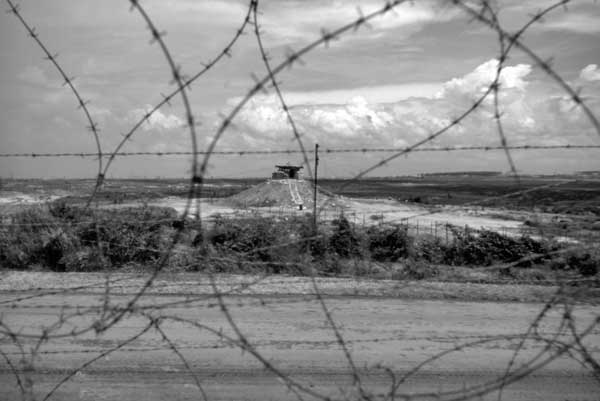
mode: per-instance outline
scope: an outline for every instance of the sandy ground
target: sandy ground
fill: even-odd
[[[343,207],[322,210],[319,215],[321,220],[330,220],[338,217],[342,210],[350,219],[359,224],[378,224],[382,221],[387,222],[402,223],[408,220],[411,226],[421,226],[423,230],[432,230],[432,226],[436,224],[441,227],[446,224],[462,227],[467,226],[477,229],[483,229],[507,232],[518,232],[522,226],[522,221],[490,217],[491,211],[483,209],[452,207],[448,206],[443,208],[438,212],[432,213],[427,209],[418,205],[388,200],[374,199],[366,199],[360,200],[344,198],[341,203]],[[200,206],[200,214],[203,219],[209,219],[217,214],[224,215],[241,215],[255,213],[274,216],[297,215],[312,212],[306,209],[302,211],[293,208],[273,207],[259,207],[244,209],[238,209],[216,202],[201,201]],[[181,213],[185,212],[186,200],[179,198],[166,198],[151,203],[152,205],[170,207]],[[193,202],[190,212],[193,216],[196,209]]]
[[[348,347],[366,390],[380,396],[388,391],[392,378],[379,364],[388,368],[398,377],[429,357],[463,343],[498,336],[508,336],[525,332],[544,304],[537,302],[473,302],[412,298],[410,290],[453,293],[457,297],[476,290],[477,286],[446,286],[441,283],[399,283],[334,279],[319,280],[326,303]],[[229,291],[225,301],[238,327],[257,351],[282,373],[310,390],[338,399],[357,398],[348,364],[316,298],[309,279],[282,277],[217,276],[217,282],[222,291]],[[212,296],[208,277],[189,274],[161,276],[154,290],[137,304],[145,313],[167,318],[161,326],[171,341],[179,349],[211,400],[278,400],[297,399],[272,372],[265,370],[253,355],[223,341],[208,331],[168,319],[172,317],[196,321],[235,338],[235,334]],[[152,330],[121,349],[103,357],[77,374],[54,395],[55,400],[185,400],[202,398],[189,371],[156,331]],[[73,316],[60,332],[67,333],[74,328],[85,326],[100,313],[104,292],[102,275],[66,275],[11,272],[0,276],[0,309],[3,325],[23,334],[39,334],[42,327],[55,323],[61,314],[68,316],[80,308],[92,307],[86,314]],[[402,393],[451,391],[494,381],[503,374],[515,348],[516,341],[495,340],[456,352],[427,365],[398,389]],[[29,375],[38,399],[75,368],[137,333],[147,324],[147,320],[133,313],[101,336],[90,332],[74,338],[69,336],[44,343]],[[504,389],[504,400],[598,400],[599,384],[581,365],[567,357],[562,357]],[[147,276],[121,274],[110,276],[114,287],[110,300],[112,305],[124,305]],[[0,359],[0,400],[18,400],[19,394],[14,376],[4,359]],[[505,292],[512,291],[527,300],[540,300],[554,292],[554,288],[542,287],[543,293],[535,293],[532,286],[504,286]],[[574,310],[578,327],[583,327],[597,317],[597,306],[581,303]],[[562,314],[562,310],[553,310],[538,328],[543,336],[556,332]],[[20,357],[17,349],[7,337],[0,338],[0,349],[17,365]],[[544,347],[540,343],[527,342],[516,366],[530,359]],[[584,341],[597,358],[600,353],[600,330],[596,331]],[[479,286],[482,292],[497,290],[489,286]],[[496,399],[497,393],[483,399]],[[34,344],[28,340],[26,350]]]
[[[319,215],[322,221],[327,221],[338,217],[342,210],[351,219],[356,223],[366,225],[377,224],[381,221],[395,223],[406,223],[407,219],[412,227],[420,227],[425,232],[429,231],[433,234],[435,225],[442,226],[448,224],[461,227],[467,226],[477,229],[493,230],[505,233],[519,233],[522,227],[522,219],[516,219],[493,217],[493,211],[481,208],[455,207],[447,206],[435,213],[431,213],[428,209],[417,204],[407,203],[384,199],[356,199],[341,197],[334,201],[329,202],[338,206],[322,208]],[[209,220],[217,215],[230,216],[258,213],[262,215],[284,216],[289,215],[300,215],[313,212],[311,208],[302,210],[296,208],[275,206],[239,209],[220,201],[209,201],[204,199],[199,202],[201,218]],[[37,204],[54,200],[68,193],[42,193],[35,195],[9,191],[0,191],[0,204],[6,211],[15,206]],[[174,208],[177,212],[182,213],[186,210],[187,199],[178,197],[169,197],[148,202],[147,204]],[[197,212],[196,201],[193,201],[188,212],[193,217]],[[142,206],[142,202],[128,202],[118,207],[133,206]],[[511,214],[505,211],[507,218]]]
[[[47,194],[41,193],[36,195],[32,194],[27,194],[19,192],[9,191],[1,191],[0,200],[0,204],[7,205],[16,204],[14,205],[19,205],[36,204],[45,202],[49,202],[55,200],[59,198],[64,195],[51,194]]]

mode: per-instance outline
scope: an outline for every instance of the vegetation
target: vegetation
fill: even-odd
[[[29,208],[16,213],[0,233],[0,266],[13,269],[47,268],[57,271],[90,271],[135,266],[144,268],[161,260],[168,269],[176,269],[227,272],[253,272],[262,271],[274,273],[332,275],[367,275],[376,277],[421,279],[445,276],[458,267],[468,269],[499,264],[498,272],[506,277],[550,278],[556,275],[586,277],[597,275],[600,258],[597,253],[560,252],[560,244],[539,241],[528,237],[509,237],[490,231],[454,231],[451,240],[446,243],[434,236],[411,237],[402,226],[375,225],[368,227],[356,227],[343,216],[327,224],[322,224],[316,234],[310,216],[277,218],[255,216],[235,219],[218,217],[207,227],[200,227],[196,221],[189,220],[182,225],[173,209],[154,207],[125,208],[92,210],[57,202],[47,207]],[[172,248],[176,234],[178,243]],[[160,260],[165,255],[169,255],[169,259]]]

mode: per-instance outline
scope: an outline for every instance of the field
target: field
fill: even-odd
[[[600,181],[593,175],[521,176],[518,183],[511,176],[450,175],[430,175],[419,177],[368,178],[353,182],[348,180],[319,178],[319,187],[342,196],[355,198],[384,199],[391,198],[395,200],[434,205],[463,205],[467,203],[476,203],[481,206],[541,212],[588,215],[600,215]],[[178,179],[110,179],[99,195],[101,200],[109,202],[149,200],[168,197],[187,197],[189,181]],[[96,181],[85,179],[68,179],[28,180],[4,179],[0,184],[1,191],[28,194],[69,196],[72,200],[83,199],[92,192]],[[264,177],[240,179],[225,178],[221,179],[206,179],[201,197],[210,199],[226,197],[265,181]],[[533,192],[506,197],[502,196],[522,191],[529,191],[535,188]]]
[[[595,311],[600,300],[597,245],[600,184],[584,177],[523,177],[519,188],[531,198],[527,202],[501,196],[517,189],[513,180],[502,177],[428,177],[363,180],[360,185],[338,180],[321,180],[319,223],[316,237],[310,207],[300,210],[287,203],[270,204],[289,195],[287,183],[265,184],[261,179],[209,181],[201,196],[199,222],[193,212],[184,217],[188,183],[180,180],[113,180],[86,210],[84,206],[95,182],[88,180],[3,180],[0,194],[3,228],[0,240],[0,300],[2,331],[0,350],[7,364],[0,366],[0,399],[40,399],[46,395],[63,400],[161,400],[177,394],[177,399],[316,399],[393,398],[418,393],[449,400],[459,394],[493,400],[502,392],[504,400],[594,400],[598,393],[594,360],[600,351]],[[266,188],[274,198],[257,205],[240,205],[239,199],[253,199]],[[48,327],[52,340],[39,342],[39,327]],[[108,331],[102,330],[102,323],[120,315]],[[565,353],[564,343],[579,350]]]
[[[404,221],[414,226],[421,219],[424,230],[433,224],[463,226],[534,235],[561,236],[597,240],[600,229],[600,182],[594,175],[522,176],[517,183],[514,178],[504,176],[433,174],[420,177],[376,178],[361,180],[357,182],[333,179],[319,179],[319,186],[323,191],[341,196],[345,200],[337,207],[322,209],[320,215],[332,217],[343,211],[356,222],[368,223],[382,213],[382,218],[398,223]],[[182,212],[188,195],[189,181],[164,179],[130,180],[108,180],[103,190],[93,198],[102,205],[126,205],[137,206],[145,204],[172,207]],[[16,180],[4,179],[0,188],[0,208],[7,210],[20,204],[60,198],[69,203],[76,204],[86,202],[95,185],[95,180]],[[240,212],[239,207],[233,207],[223,199],[264,182],[262,178],[242,179],[208,179],[199,195],[203,200],[202,217],[209,218],[216,213],[229,214]],[[294,208],[274,206],[259,209],[264,214],[283,213],[298,214]]]

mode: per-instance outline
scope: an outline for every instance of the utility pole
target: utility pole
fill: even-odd
[[[317,184],[318,178],[317,171],[319,159],[318,154],[319,145],[315,143],[315,150],[314,173],[314,180],[313,213],[313,221],[315,235],[317,232]]]

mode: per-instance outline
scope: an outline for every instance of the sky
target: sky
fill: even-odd
[[[333,41],[319,46],[276,76],[305,146],[312,149],[317,142],[322,149],[391,148],[410,146],[444,127],[469,108],[493,81],[498,64],[499,46],[497,34],[446,1],[410,1]],[[124,0],[21,0],[20,11],[60,63],[88,103],[90,113],[97,124],[103,152],[112,152],[129,129],[168,93],[175,89],[167,62],[139,14]],[[0,14],[0,153],[96,152],[96,144],[76,99],[13,14]],[[500,75],[499,106],[508,145],[600,145],[600,135],[585,114],[570,99],[564,90],[525,53],[517,49],[511,52]],[[593,113],[600,118],[600,4],[592,0],[572,0],[565,11],[562,6],[528,29],[522,41],[543,60],[552,60],[551,67],[582,96]],[[250,2],[231,0],[144,0],[140,2],[160,31],[183,76],[192,76],[220,53],[242,24]],[[324,30],[331,31],[385,5],[383,1],[260,0],[258,17],[262,38],[273,67],[283,62],[289,53],[318,39]],[[266,74],[252,26],[248,26],[231,50],[231,57],[225,57],[192,85],[188,93],[195,120],[199,150],[207,149],[223,119],[245,97],[256,81]],[[273,87],[250,98],[217,143],[216,150],[232,151],[299,149]],[[509,167],[504,151],[465,151],[448,153],[420,152],[396,158],[369,174],[373,176],[397,176],[439,171],[489,170],[508,172]],[[121,150],[127,152],[192,151],[182,100],[178,96],[152,116]],[[92,158],[0,158],[0,177],[94,178],[99,163]],[[512,152],[518,172],[546,174],[600,169],[599,149]],[[473,114],[426,146],[497,146],[501,144],[495,121],[493,96],[488,98]],[[107,177],[188,177],[192,166],[189,157],[119,157],[110,167]],[[258,177],[270,175],[274,164],[301,163],[301,155],[228,156],[214,155],[209,161],[208,177]],[[331,177],[350,177],[379,162],[387,153],[321,153],[320,174]],[[509,32],[515,32],[550,1],[494,1],[501,25]]]

